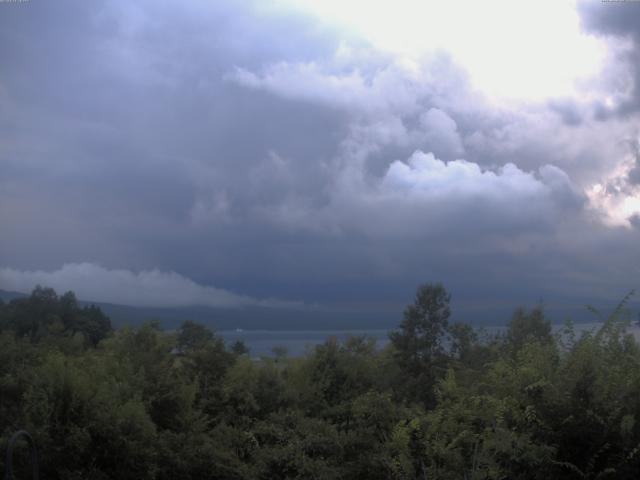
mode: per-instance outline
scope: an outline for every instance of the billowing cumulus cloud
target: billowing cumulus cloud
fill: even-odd
[[[584,202],[583,197],[572,184],[565,172],[553,165],[542,165],[536,175],[521,170],[513,164],[507,164],[494,171],[481,169],[477,164],[463,160],[457,160],[446,163],[437,159],[431,154],[415,152],[406,163],[397,161],[392,164],[383,180],[383,193],[395,199],[413,203],[414,208],[425,210],[445,210],[449,216],[464,217],[466,212],[472,212],[476,220],[479,215],[486,217],[498,216],[505,226],[516,221],[518,225],[528,224],[535,228],[538,224],[557,222],[563,213],[579,213]]]
[[[622,161],[617,163],[608,175],[600,182],[593,185],[587,193],[591,200],[592,207],[600,211],[604,220],[608,225],[630,227],[637,223],[636,219],[640,212],[640,186],[637,179],[640,168],[637,141],[632,141],[630,152],[624,157]]]
[[[547,228],[568,215],[580,215],[587,199],[560,168],[550,165],[542,165],[536,173],[526,172],[510,163],[495,169],[482,169],[478,164],[464,160],[442,161],[430,153],[416,151],[405,161],[393,161],[384,176],[373,183],[363,182],[359,173],[345,171],[332,191],[329,203],[315,208],[298,203],[296,209],[290,209],[287,201],[268,207],[261,207],[261,216],[293,227],[304,228],[311,231],[340,232],[358,231],[373,237],[398,237],[403,235],[439,231],[459,232],[463,230],[478,230],[482,222],[493,225],[497,222],[501,223],[501,228],[524,232]]]
[[[484,171],[476,164],[462,160],[458,160],[445,163],[437,159],[430,153],[417,152],[408,159],[408,164],[397,161],[392,163],[383,183],[393,190],[408,191],[414,194],[446,198],[454,200],[473,198],[485,198],[494,199],[498,205],[505,200],[513,200],[519,198],[526,200],[542,195],[545,189],[550,191],[551,189],[532,175],[525,173],[512,164],[507,164],[500,168],[498,172]],[[568,186],[569,182],[565,173],[553,166],[546,165],[540,169],[543,177],[559,178],[561,182]]]
[[[458,132],[456,122],[442,110],[436,108],[432,108],[420,115],[419,129],[424,135],[424,142],[438,157],[453,158],[460,158],[464,153],[464,148],[461,137]]]

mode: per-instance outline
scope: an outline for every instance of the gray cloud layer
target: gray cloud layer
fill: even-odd
[[[143,271],[136,273],[126,270],[112,270],[88,263],[66,264],[54,272],[36,271],[21,271],[9,268],[0,268],[0,284],[11,291],[28,292],[36,285],[45,285],[55,289],[60,293],[72,290],[81,299],[144,307],[149,306],[167,307],[194,306],[224,307],[228,308],[248,306],[291,308],[300,307],[299,303],[274,300],[260,300],[208,286],[200,285],[174,272],[162,272],[158,270]]]
[[[147,304],[161,304],[166,295],[152,295],[147,278],[163,293],[175,288],[180,302],[251,303],[256,298],[301,299],[309,303],[404,302],[419,281],[444,280],[458,298],[491,303],[504,298],[530,302],[542,297],[555,299],[616,298],[636,285],[639,231],[633,212],[608,220],[602,208],[618,208],[638,193],[633,141],[637,141],[634,89],[625,102],[625,115],[593,116],[593,102],[559,98],[543,104],[494,105],[470,86],[463,68],[441,52],[409,65],[312,18],[265,6],[264,2],[87,2],[65,0],[0,5],[0,169],[0,224],[4,225],[0,245],[0,288],[35,282],[61,284],[58,279],[91,272],[96,281],[87,293],[95,300],[134,300],[137,294]],[[585,28],[609,35],[637,35],[634,25],[602,10],[581,5]]]
[[[619,67],[614,65],[608,85],[611,89],[611,96],[619,99],[612,112],[608,112],[607,108],[602,106],[601,114],[606,117],[607,113],[615,113],[625,115],[637,112],[640,107],[640,8],[632,2],[592,2],[585,0],[581,0],[578,4],[584,30],[598,35],[606,36],[620,41],[618,47],[611,52],[619,63]]]

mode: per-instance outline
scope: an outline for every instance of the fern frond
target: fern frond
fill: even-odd
[[[624,308],[629,301],[635,294],[635,290],[631,290],[618,304],[611,314],[608,319],[611,320],[617,319],[621,314],[622,313]]]
[[[597,317],[600,322],[605,322],[605,320],[603,316],[599,310],[593,306],[588,304],[584,306],[586,307],[586,308]]]
[[[616,475],[618,471],[614,468],[609,467],[605,469],[598,473],[594,480],[597,480],[612,475]]]
[[[572,472],[580,476],[580,478],[586,478],[586,477],[585,473],[580,470],[576,465],[570,462],[562,461],[551,460],[551,463],[559,467],[563,468]]]

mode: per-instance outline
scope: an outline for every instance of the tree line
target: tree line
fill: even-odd
[[[302,357],[289,358],[282,352],[272,358],[253,359],[241,341],[230,346],[205,326],[186,320],[177,331],[166,332],[156,323],[113,331],[108,318],[95,306],[81,307],[71,291],[59,297],[52,289],[37,287],[29,297],[0,304],[0,446],[3,450],[12,432],[24,428],[30,432],[39,447],[42,479],[445,479],[632,479],[640,474],[640,348],[629,331],[623,303],[595,329],[578,335],[569,322],[556,334],[540,306],[531,310],[517,309],[504,333],[484,336],[467,324],[450,322],[450,295],[441,284],[420,285],[399,326],[389,334],[390,343],[380,349],[372,339],[357,335],[341,342],[331,337]],[[24,457],[15,460],[28,479],[26,448]]]

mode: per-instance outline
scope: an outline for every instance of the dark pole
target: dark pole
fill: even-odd
[[[31,455],[32,479],[38,480],[39,476],[38,461],[38,454],[35,442],[29,433],[25,430],[21,430],[15,433],[14,433],[9,442],[7,449],[4,480],[13,480],[13,450],[16,443],[21,437],[26,438],[30,447]]]

